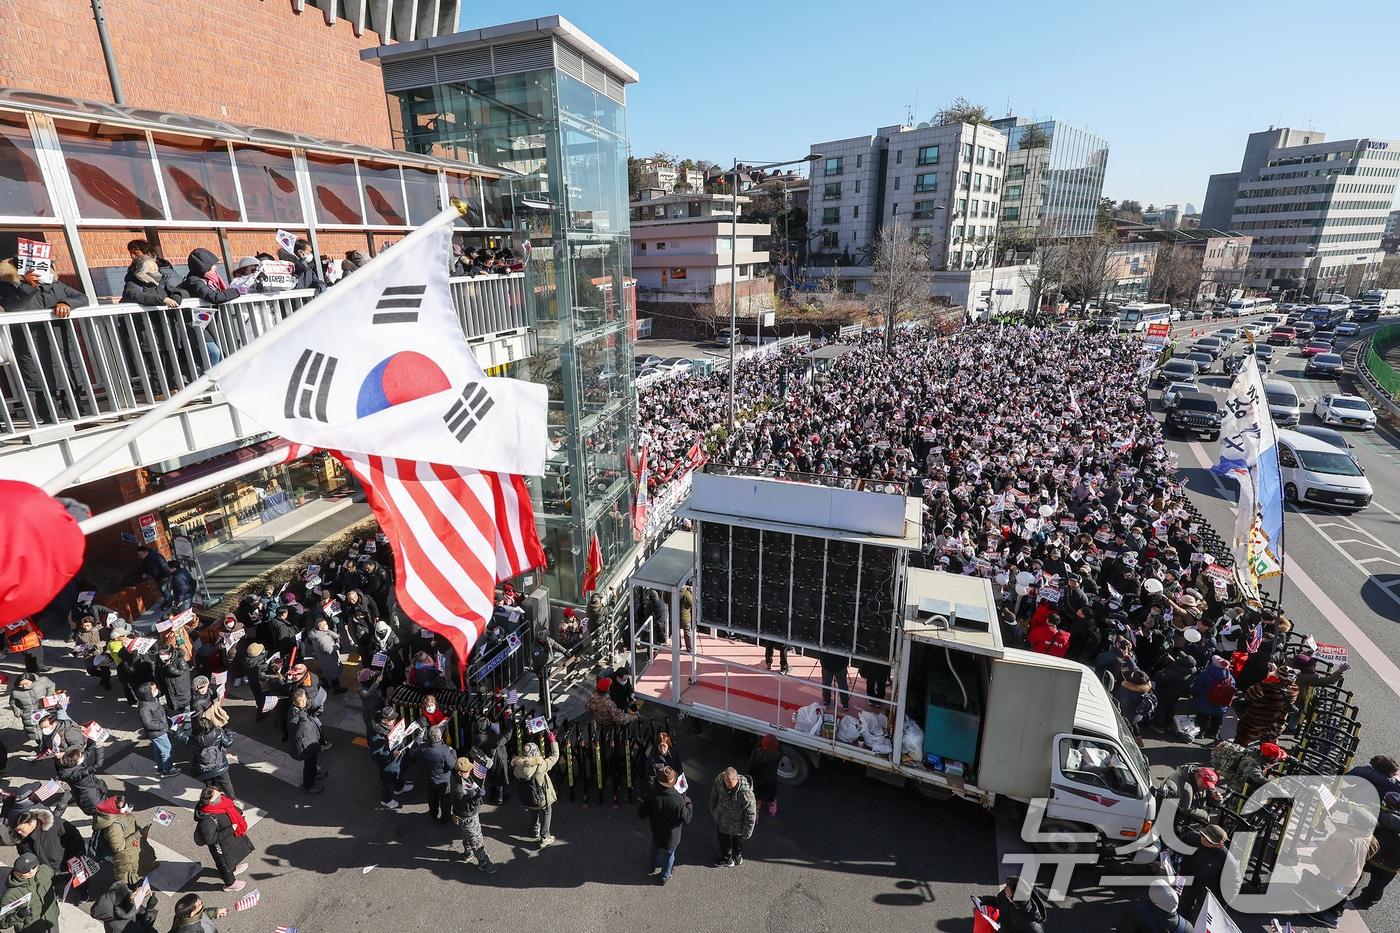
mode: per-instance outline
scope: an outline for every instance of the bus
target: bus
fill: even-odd
[[[1167,304],[1131,303],[1123,307],[1119,312],[1118,327],[1119,332],[1144,332],[1149,324],[1158,323],[1171,324],[1171,306]]]
[[[1311,306],[1304,312],[1303,319],[1312,324],[1316,330],[1329,330],[1337,324],[1350,319],[1351,313],[1350,304],[1332,303]]]
[[[1227,304],[1227,308],[1232,315],[1236,317],[1263,313],[1273,310],[1275,306],[1273,299],[1268,297],[1248,297],[1232,300]]]

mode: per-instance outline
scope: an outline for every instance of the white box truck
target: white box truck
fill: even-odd
[[[760,478],[700,473],[680,513],[693,520],[695,532],[676,532],[632,575],[632,587],[654,591],[671,602],[667,635],[656,631],[657,618],[643,609],[648,600],[634,597],[630,646],[639,697],[707,722],[778,738],[782,751],[780,780],[801,783],[829,756],[863,765],[873,777],[912,783],[936,795],[960,797],[989,807],[1000,798],[1046,801],[1042,827],[1049,832],[1095,833],[1104,844],[1122,845],[1148,834],[1156,813],[1147,763],[1104,684],[1083,664],[1004,645],[990,579],[907,567],[907,550],[920,547],[919,499]],[[864,675],[846,694],[821,695],[830,685],[821,661],[836,669],[849,664]],[[689,650],[679,648],[681,588],[689,583],[696,633]],[[786,672],[762,661],[767,647],[787,646]]]

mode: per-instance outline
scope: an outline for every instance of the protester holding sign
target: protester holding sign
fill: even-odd
[[[20,267],[0,262],[0,309],[6,312],[51,310],[57,321],[24,325],[29,338],[21,339],[17,329],[13,343],[15,360],[24,390],[32,399],[36,418],[42,423],[56,423],[60,413],[50,402],[67,404],[75,413],[78,397],[86,393],[84,373],[73,327],[64,322],[74,309],[89,305],[87,295],[54,278],[51,265],[22,256]]]
[[[24,853],[17,858],[4,891],[0,896],[0,928],[12,928],[21,933],[47,933],[58,930],[59,901],[55,887],[55,871],[47,865],[42,864],[32,854]]]

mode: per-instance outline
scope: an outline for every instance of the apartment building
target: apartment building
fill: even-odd
[[[1081,128],[1059,120],[1032,121],[1024,117],[1009,116],[990,123],[1007,136],[1005,186],[1001,193],[1001,224],[1031,233],[1043,231],[1059,236],[1086,236],[1094,231],[1108,157],[1108,142]]]
[[[1339,291],[1353,294],[1374,283],[1382,262],[1381,242],[1400,176],[1400,141],[1365,138],[1327,141],[1323,132],[1275,128],[1249,136],[1240,171],[1211,176],[1201,223],[1252,236],[1251,260],[1246,285],[1312,294],[1323,291]]]
[[[879,231],[894,225],[927,243],[932,270],[967,269],[991,263],[990,247],[996,231],[1006,157],[1006,135],[987,124],[936,124],[882,126],[875,134],[813,144],[809,151],[823,157],[813,164],[809,200],[809,231],[813,238],[811,264],[852,280],[856,291],[865,291]]]

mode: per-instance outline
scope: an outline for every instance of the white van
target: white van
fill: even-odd
[[[1288,382],[1276,380],[1264,380],[1264,387],[1270,413],[1275,423],[1280,426],[1291,426],[1299,423],[1301,415],[1301,405],[1299,397],[1293,386]]]
[[[1285,501],[1301,504],[1309,503],[1358,510],[1364,509],[1373,498],[1373,490],[1362,469],[1348,453],[1322,441],[1295,431],[1278,431],[1278,454]]]

